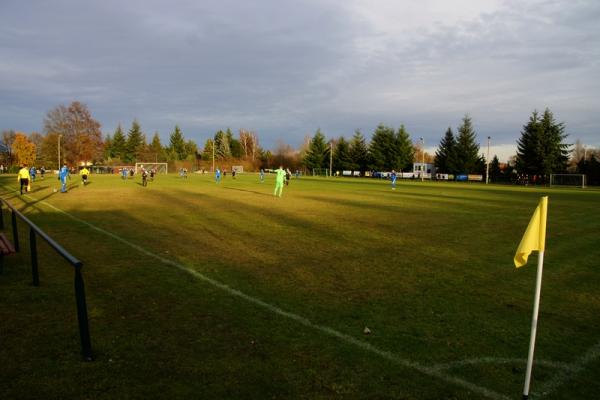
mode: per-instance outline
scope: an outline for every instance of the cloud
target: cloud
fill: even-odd
[[[320,128],[329,136],[350,136],[357,127],[368,136],[380,121],[396,127],[403,122],[414,137],[424,136],[429,144],[438,142],[448,126],[456,127],[465,113],[470,114],[482,140],[490,134],[497,144],[513,145],[532,110],[550,107],[575,138],[599,147],[599,35],[600,4],[592,1],[462,1],[423,0],[419,2],[383,0],[321,1],[314,0],[245,2],[233,1],[100,1],[84,3],[64,0],[23,2],[6,0],[0,4],[0,116],[5,128],[40,131],[44,114],[56,105],[83,100],[108,132],[137,118],[148,133],[159,131],[164,141],[177,123],[187,137],[201,144],[219,128],[253,128],[267,148],[282,140],[297,147],[306,135]]]

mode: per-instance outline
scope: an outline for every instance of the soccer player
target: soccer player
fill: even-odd
[[[32,166],[30,169],[29,173],[31,178],[31,181],[34,182],[36,177],[36,171],[37,173],[35,166]]]
[[[19,170],[17,178],[20,183],[20,193],[22,196],[23,192],[23,187],[25,187],[27,192],[27,188],[29,187],[30,175],[29,169],[27,168],[25,164],[22,164],[22,168]]]
[[[61,193],[66,193],[67,191],[67,178],[70,178],[69,170],[68,169],[65,163],[61,169],[60,168],[59,175],[59,179],[61,182]]]
[[[88,177],[89,173],[89,170],[85,167],[81,169],[79,173],[81,177],[82,181],[82,185],[86,186]]]
[[[392,170],[391,175],[391,186],[392,190],[395,190],[396,188],[396,182],[397,176],[395,170]]]
[[[264,174],[265,176],[264,169],[262,168],[260,169],[259,178],[261,183],[265,182],[264,181]]]
[[[142,186],[146,187],[147,185],[147,178],[148,174],[145,168],[142,167],[141,169],[142,171]]]
[[[276,196],[281,197],[285,178],[286,172],[284,171],[282,166],[281,166],[275,171],[276,173],[276,183],[274,192],[274,196]]]
[[[216,171],[215,172],[215,180],[217,184],[220,183],[221,177],[221,172],[219,168],[217,167]]]

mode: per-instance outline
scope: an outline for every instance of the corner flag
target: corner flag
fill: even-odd
[[[539,204],[535,210],[516,252],[514,259],[514,263],[517,268],[521,267],[527,263],[529,255],[534,251],[543,252],[545,249],[546,223],[547,217],[547,209],[548,197],[544,196],[540,200]]]
[[[529,395],[529,389],[532,369],[538,318],[541,289],[545,244],[548,196],[545,196],[541,198],[528,225],[514,257],[514,264],[518,268],[526,264],[529,256],[532,251],[538,251],[538,265],[536,277],[536,285],[534,297],[534,305],[531,329],[530,341],[523,394],[523,399],[527,400]]]

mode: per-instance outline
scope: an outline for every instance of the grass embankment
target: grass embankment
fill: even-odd
[[[262,185],[256,175],[229,176],[218,186],[209,175],[192,175],[187,179],[161,175],[145,189],[137,181],[122,181],[118,176],[94,176],[85,188],[74,177],[68,194],[54,193],[55,179],[39,181],[30,196],[20,197],[6,188],[16,188],[14,176],[1,177],[3,196],[83,261],[95,362],[84,363],[79,360],[71,268],[41,245],[41,288],[31,288],[26,253],[8,257],[0,281],[0,360],[0,383],[7,398],[401,398],[517,398],[521,390],[528,345],[535,274],[535,255],[527,266],[516,271],[512,263],[513,254],[540,196],[549,194],[548,238],[532,392],[534,398],[591,398],[598,392],[600,312],[598,259],[600,255],[600,192],[592,190],[542,189],[473,184],[401,182],[395,192],[383,181],[356,179],[294,179],[280,200],[272,197],[272,176]],[[191,270],[268,304],[267,309],[192,275]],[[278,314],[274,307],[311,321],[302,323]],[[27,233],[22,227],[22,247],[26,249]],[[178,267],[161,262],[159,257],[173,261]],[[388,353],[383,358],[374,348]],[[78,219],[74,220],[51,205]]]

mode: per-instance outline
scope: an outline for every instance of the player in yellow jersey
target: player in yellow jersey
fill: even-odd
[[[27,191],[29,187],[30,189],[29,183],[31,178],[30,177],[29,169],[27,168],[25,164],[22,164],[21,169],[19,170],[17,178],[20,183],[20,193],[22,196],[23,192],[23,187],[25,187]]]
[[[81,177],[82,181],[82,185],[86,185],[88,180],[89,170],[85,167],[81,169],[79,173]]]

